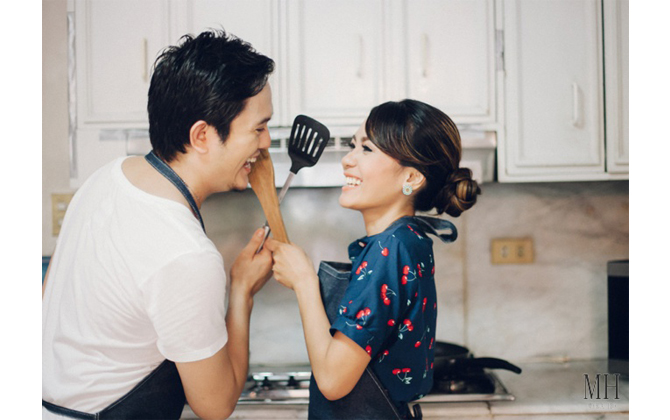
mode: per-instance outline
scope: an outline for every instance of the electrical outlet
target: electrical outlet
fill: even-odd
[[[491,260],[492,264],[526,264],[533,263],[534,259],[533,244],[532,238],[501,238],[497,239],[493,239],[491,243]]]
[[[67,208],[74,194],[52,194],[52,236],[59,236],[60,228],[63,222]]]

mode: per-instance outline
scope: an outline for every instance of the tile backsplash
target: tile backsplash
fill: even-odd
[[[459,239],[453,244],[434,242],[439,311],[437,339],[466,345],[478,356],[499,357],[518,362],[562,358],[578,359],[607,357],[607,260],[628,259],[628,181],[609,182],[510,184],[485,184],[477,205],[457,219],[450,218],[459,230]],[[281,207],[290,240],[304,248],[317,267],[320,260],[347,261],[347,244],[366,233],[361,215],[357,212],[341,208],[338,203],[339,188],[302,189],[297,188],[289,191]],[[308,364],[297,301],[292,291],[271,280],[256,297],[251,323],[251,364]],[[259,203],[251,190],[215,195],[206,201],[202,210],[208,233],[221,252],[228,269],[251,235],[265,220]],[[534,240],[535,262],[523,265],[491,265],[490,240],[501,237],[530,237]]]

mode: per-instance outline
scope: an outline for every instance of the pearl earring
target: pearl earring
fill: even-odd
[[[412,184],[406,183],[403,186],[402,191],[404,195],[408,196],[412,194],[413,190],[413,189],[411,185]]]

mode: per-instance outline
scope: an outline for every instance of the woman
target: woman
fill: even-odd
[[[313,377],[310,393],[310,418],[382,418],[386,398],[397,418],[410,417],[408,403],[428,393],[432,386],[433,345],[435,338],[437,310],[432,242],[427,233],[435,234],[446,242],[454,240],[457,232],[451,223],[437,218],[415,217],[416,211],[434,210],[456,217],[473,205],[480,190],[469,169],[459,167],[461,152],[459,132],[449,117],[434,107],[414,100],[388,102],[373,108],[366,122],[359,128],[351,142],[351,151],[342,160],[346,180],[339,201],[343,207],[360,211],[364,219],[367,235],[348,246],[353,268],[344,285],[342,298],[337,298],[337,312],[329,319],[326,309],[331,303],[322,294],[330,294],[332,283],[324,285],[324,265],[320,271],[321,287],[311,261],[299,247],[269,240],[266,246],[273,252],[275,277],[281,284],[294,290],[298,300]],[[450,234],[438,235],[435,229],[451,229]],[[384,391],[371,398],[376,385]]]

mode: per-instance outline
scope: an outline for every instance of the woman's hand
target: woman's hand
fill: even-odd
[[[272,275],[272,256],[269,250],[264,248],[256,255],[256,251],[262,242],[264,235],[264,231],[261,227],[254,234],[250,241],[240,253],[233,264],[231,271],[231,289],[240,290],[252,297],[262,288]]]
[[[264,248],[272,252],[272,256],[274,260],[273,270],[275,279],[284,286],[294,290],[303,284],[312,283],[317,276],[311,260],[301,248],[293,244],[286,244],[270,238],[265,243]]]

